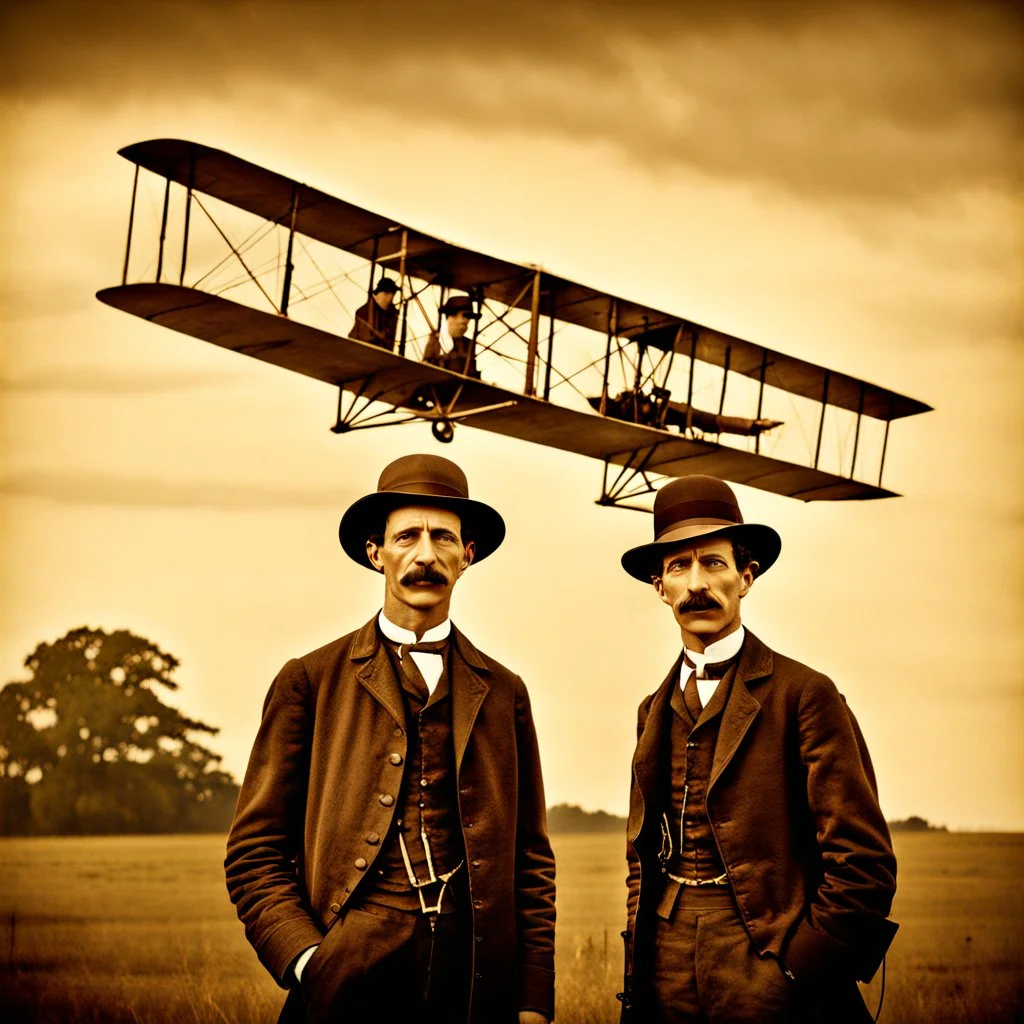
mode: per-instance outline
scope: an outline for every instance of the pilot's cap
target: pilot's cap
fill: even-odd
[[[471,319],[479,319],[479,313],[475,311],[474,305],[472,299],[466,295],[455,295],[449,297],[439,310],[442,315],[448,316],[463,312],[467,314]]]

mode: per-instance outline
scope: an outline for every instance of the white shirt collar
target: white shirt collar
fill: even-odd
[[[382,609],[378,616],[378,623],[383,635],[393,642],[400,644],[407,644],[436,642],[445,639],[449,636],[452,626],[450,618],[446,618],[442,623],[426,631],[418,641],[415,632],[399,626],[386,617]]]
[[[714,664],[730,660],[736,656],[742,647],[745,636],[745,628],[741,625],[738,629],[719,640],[707,646],[703,652],[694,652],[684,647],[686,657],[695,665],[697,674],[701,674],[706,663]]]

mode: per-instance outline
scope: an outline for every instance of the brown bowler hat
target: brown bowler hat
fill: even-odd
[[[715,477],[700,475],[691,475],[672,480],[657,492],[654,505],[654,541],[631,549],[621,556],[621,564],[630,575],[643,582],[650,583],[652,576],[660,573],[663,556],[669,549],[699,538],[718,536],[736,540],[752,551],[759,567],[758,574],[763,574],[776,561],[781,550],[781,538],[772,527],[758,524],[745,524],[734,493],[725,482]]]
[[[436,455],[421,454],[401,457],[388,465],[381,473],[376,492],[359,499],[344,513],[339,526],[340,543],[347,554],[360,565],[373,569],[366,552],[366,542],[371,533],[382,529],[390,512],[403,506],[422,505],[447,509],[459,515],[465,531],[475,542],[474,563],[481,561],[497,549],[505,537],[505,523],[498,512],[484,503],[470,499],[466,475],[454,462]]]

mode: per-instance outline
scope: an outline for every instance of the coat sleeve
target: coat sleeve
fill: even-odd
[[[895,892],[896,866],[887,825],[878,803],[873,769],[861,731],[834,684],[824,676],[815,676],[803,690],[798,709],[800,756],[806,770],[808,804],[815,827],[822,868],[818,888],[782,954],[786,966],[797,978],[818,976],[842,965],[852,968],[857,978],[871,978],[898,927],[887,919]]]
[[[632,938],[635,928],[635,922],[640,893],[641,871],[640,860],[633,844],[627,836],[626,852],[627,866],[627,915],[626,930],[628,934],[627,941]],[[641,704],[638,710],[637,737],[638,744],[646,724],[651,697],[647,697]],[[631,778],[631,802],[635,795],[633,791],[633,783]],[[630,821],[634,820],[633,808],[631,807]]]
[[[632,974],[633,968],[633,955],[637,913],[641,884],[641,868],[639,856],[632,841],[632,823],[637,820],[637,811],[632,804],[637,797],[634,780],[630,779],[630,813],[627,825],[627,842],[626,846],[627,880],[626,929],[621,933],[624,941],[624,960],[623,991],[616,996],[622,1004],[621,1020],[623,1024],[634,1019]],[[638,744],[645,727],[652,697],[646,697],[638,709],[637,736]]]
[[[348,335],[352,339],[366,342],[373,341],[374,333],[371,322],[371,312],[369,302],[358,309],[354,315],[354,321]]]
[[[323,934],[309,913],[307,896],[299,877],[308,779],[312,713],[309,681],[300,661],[289,661],[274,681],[264,703],[261,724],[251,754],[227,842],[225,868],[228,893],[245,928],[246,935],[263,963],[283,988],[290,982],[289,965],[303,950],[320,942]]]
[[[528,694],[522,680],[517,678],[515,707],[518,774],[518,795],[515,870],[515,895],[519,957],[519,1010],[534,1010],[553,1020],[554,1007],[555,863],[547,832],[545,801],[539,752]]]
[[[439,363],[442,357],[442,353],[439,336],[437,331],[431,331],[429,335],[423,351],[422,361],[430,363]]]

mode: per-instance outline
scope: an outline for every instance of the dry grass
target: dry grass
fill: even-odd
[[[221,836],[0,840],[0,1017],[6,1021],[48,1021],[72,1024],[206,1024],[274,1022],[284,995],[262,970],[244,939],[223,888]],[[897,836],[901,883],[895,913],[902,926],[889,961],[883,1021],[887,1024],[971,1024],[1024,1020],[1024,889],[1020,884],[1024,836],[905,834]],[[614,835],[556,836],[559,869],[558,1006],[561,1024],[612,1024],[617,1018],[624,888],[623,839]],[[870,1006],[877,1004],[877,980],[866,993]]]

